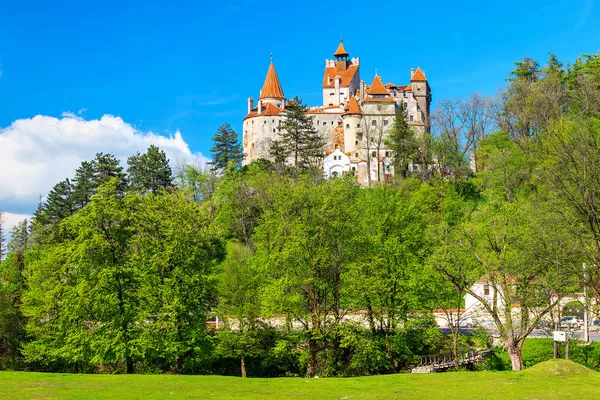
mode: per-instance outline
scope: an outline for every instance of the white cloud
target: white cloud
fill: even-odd
[[[93,159],[98,152],[111,153],[120,159],[125,169],[127,158],[138,151],[144,152],[152,143],[166,152],[172,166],[182,161],[203,165],[207,160],[202,154],[192,152],[178,130],[174,135],[166,137],[150,132],[143,132],[119,118],[108,114],[97,120],[85,120],[80,116],[86,111],[80,110],[77,114],[64,112],[61,118],[38,115],[32,118],[18,120],[5,128],[0,128],[0,208],[7,212],[18,213],[31,213],[35,209],[40,195],[45,196],[54,185],[67,177],[72,178],[76,169],[82,161]]]
[[[16,224],[21,223],[24,219],[31,220],[32,215],[21,214],[17,214],[6,212],[2,212],[2,219],[4,223],[3,230],[4,228],[5,238],[7,241],[10,239],[9,235],[10,231]]]

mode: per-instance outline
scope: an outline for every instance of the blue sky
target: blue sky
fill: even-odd
[[[59,117],[62,112],[85,109],[84,118],[97,118],[105,114],[117,115],[138,128],[164,134],[180,129],[184,139],[195,150],[208,155],[212,133],[224,121],[239,129],[246,110],[246,98],[257,96],[268,67],[269,53],[273,52],[276,65],[286,96],[300,95],[307,103],[318,104],[324,59],[331,56],[342,32],[347,50],[354,56],[361,56],[361,78],[370,82],[375,67],[385,80],[400,84],[408,80],[409,68],[419,66],[426,71],[436,100],[478,91],[493,94],[515,62],[525,54],[545,61],[547,52],[554,52],[563,60],[574,60],[578,54],[600,51],[600,30],[595,26],[600,18],[600,6],[592,1],[510,1],[494,4],[483,2],[449,2],[349,1],[309,7],[310,2],[242,1],[201,2],[105,1],[100,2],[64,1],[56,2],[19,0],[6,2],[0,14],[0,128],[16,120],[40,114]]]
[[[41,1],[15,0],[2,2],[0,17],[0,155],[0,175],[15,179],[0,181],[0,209],[23,216],[32,213],[39,195],[44,195],[55,183],[70,175],[81,160],[91,158],[96,151],[116,152],[122,159],[152,142],[170,148],[169,156],[202,160],[200,153],[209,156],[212,135],[220,124],[228,122],[239,132],[249,96],[257,98],[267,71],[271,51],[286,97],[301,96],[308,104],[319,105],[324,59],[332,57],[342,33],[349,54],[361,57],[361,78],[370,83],[376,67],[385,82],[408,83],[410,68],[420,66],[427,74],[435,101],[480,92],[493,95],[512,69],[513,62],[527,55],[544,62],[551,51],[562,60],[574,61],[578,55],[600,51],[600,5],[591,0],[559,1],[449,2],[353,1],[326,3],[251,0],[211,2],[195,1]],[[182,137],[163,140],[179,131]],[[146,138],[147,131],[159,135]],[[73,137],[81,136],[75,147]],[[121,118],[101,118],[108,114]]]

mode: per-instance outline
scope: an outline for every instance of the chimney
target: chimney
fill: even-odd
[[[253,106],[253,103],[254,99],[252,98],[248,98],[248,114],[250,114],[252,110]]]
[[[340,103],[340,88],[341,78],[338,74],[334,79],[335,89],[335,100],[339,106]]]
[[[258,102],[258,113],[259,115],[262,114],[262,100],[259,99]]]
[[[413,78],[415,71],[415,69],[413,68],[410,69],[411,73],[411,80]]]

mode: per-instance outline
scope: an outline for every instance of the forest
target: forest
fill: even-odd
[[[40,203],[32,219],[12,228],[8,242],[0,224],[0,369],[94,373],[152,373],[213,374],[264,377],[289,376],[350,376],[405,372],[417,364],[419,355],[444,354],[457,358],[465,350],[492,346],[484,329],[465,337],[455,328],[449,336],[439,332],[432,310],[461,310],[467,292],[482,301],[497,330],[509,363],[505,368],[522,370],[524,341],[541,320],[551,318],[560,298],[587,288],[594,304],[600,297],[600,54],[587,54],[567,66],[551,54],[544,66],[525,56],[508,75],[504,88],[493,98],[476,93],[465,99],[439,100],[430,122],[431,133],[416,135],[407,124],[403,108],[399,108],[387,142],[393,152],[396,175],[361,188],[352,175],[326,180],[320,170],[319,137],[313,130],[299,98],[290,105],[281,139],[272,146],[272,161],[262,160],[241,167],[242,153],[237,133],[226,123],[214,134],[211,165],[170,164],[164,152],[154,146],[129,158],[125,167],[113,155],[100,153],[54,187]],[[504,296],[504,306],[484,301],[471,287],[483,279]],[[600,349],[593,348],[588,356],[600,366]],[[358,324],[346,317],[360,312],[366,324]],[[283,322],[276,327],[269,323],[274,317]]]

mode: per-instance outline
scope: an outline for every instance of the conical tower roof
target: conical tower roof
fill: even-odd
[[[427,81],[425,75],[419,66],[416,71],[413,76],[412,75],[411,81]]]
[[[348,115],[357,114],[361,114],[360,106],[359,105],[355,97],[356,96],[351,96],[349,101],[345,109],[345,114]]]
[[[377,75],[375,75],[375,76],[372,83],[368,89],[366,94],[373,95],[389,95],[388,91],[383,84],[381,78]]]
[[[335,53],[334,54],[335,57],[345,57],[349,56],[348,52],[345,49],[341,40],[340,39],[340,43]]]
[[[266,77],[259,99],[268,98],[285,99],[284,94],[274,66],[273,62],[271,62]]]

